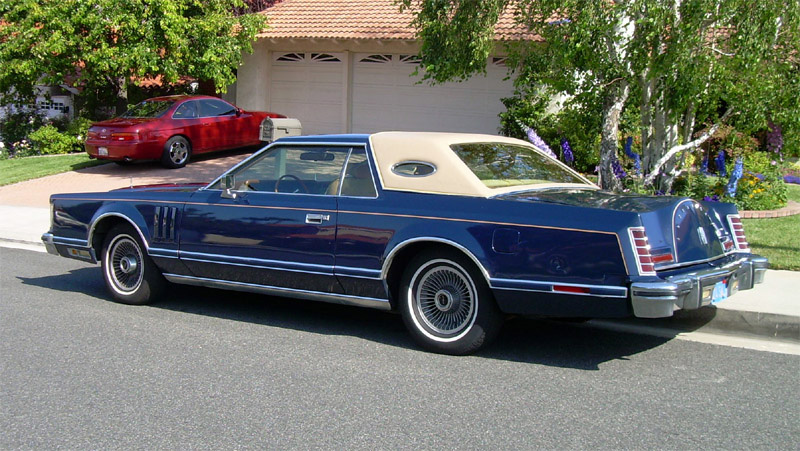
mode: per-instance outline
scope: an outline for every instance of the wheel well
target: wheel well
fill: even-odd
[[[93,230],[90,246],[94,249],[98,261],[102,259],[102,247],[108,233],[111,229],[120,224],[128,224],[133,226],[133,223],[119,216],[110,216],[100,220],[95,226]]]
[[[395,254],[392,260],[386,277],[386,281],[388,288],[390,301],[393,310],[397,309],[397,303],[400,298],[400,283],[404,272],[410,262],[415,256],[424,251],[439,249],[443,251],[454,251],[465,256],[480,274],[485,274],[473,260],[473,257],[458,247],[445,243],[433,241],[423,241],[411,243],[405,246]]]
[[[193,147],[193,146],[192,142],[189,137],[185,135],[180,133],[177,133],[169,137],[167,140],[167,142],[171,139],[175,137],[180,137],[186,140],[189,145],[191,151]]]

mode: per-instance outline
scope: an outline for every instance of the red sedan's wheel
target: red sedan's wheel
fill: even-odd
[[[191,156],[191,145],[187,139],[181,136],[174,136],[169,139],[165,145],[161,160],[163,166],[170,169],[181,168],[187,164]]]
[[[400,309],[406,326],[415,340],[424,347],[438,353],[461,355],[476,351],[494,338],[501,326],[503,318],[484,279],[467,258],[455,251],[428,251],[420,254],[410,262],[403,276],[400,289]]]

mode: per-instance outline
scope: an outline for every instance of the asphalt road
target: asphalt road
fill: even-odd
[[[685,341],[626,334],[551,322],[517,319],[509,322],[495,345],[477,355],[460,358],[430,354],[415,349],[398,316],[373,310],[186,287],[172,288],[167,300],[152,306],[134,307],[112,303],[106,294],[99,267],[35,252],[0,247],[0,449],[194,449],[267,448],[339,449],[524,448],[636,448],[795,449],[800,440],[800,357]]]

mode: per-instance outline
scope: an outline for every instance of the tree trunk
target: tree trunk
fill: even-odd
[[[118,116],[126,112],[128,108],[127,81],[124,77],[118,77],[115,84],[116,92],[115,115]]]
[[[620,180],[615,176],[612,165],[615,160],[618,160],[617,154],[619,125],[622,110],[629,94],[629,86],[627,81],[622,79],[616,87],[610,89],[604,100],[603,109],[603,119],[601,141],[600,164],[600,183],[602,188],[610,190],[619,191],[622,187]]]

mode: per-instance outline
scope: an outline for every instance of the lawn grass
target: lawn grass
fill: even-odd
[[[107,163],[104,161],[89,159],[88,155],[84,153],[77,153],[75,154],[44,156],[28,157],[0,160],[0,186],[7,185],[27,180],[43,177],[49,175],[70,171]]]
[[[769,259],[771,268],[789,270],[800,271],[800,215],[779,218],[753,219],[744,219],[743,221],[747,238],[753,252]],[[800,203],[800,185],[788,185],[788,198]]]

